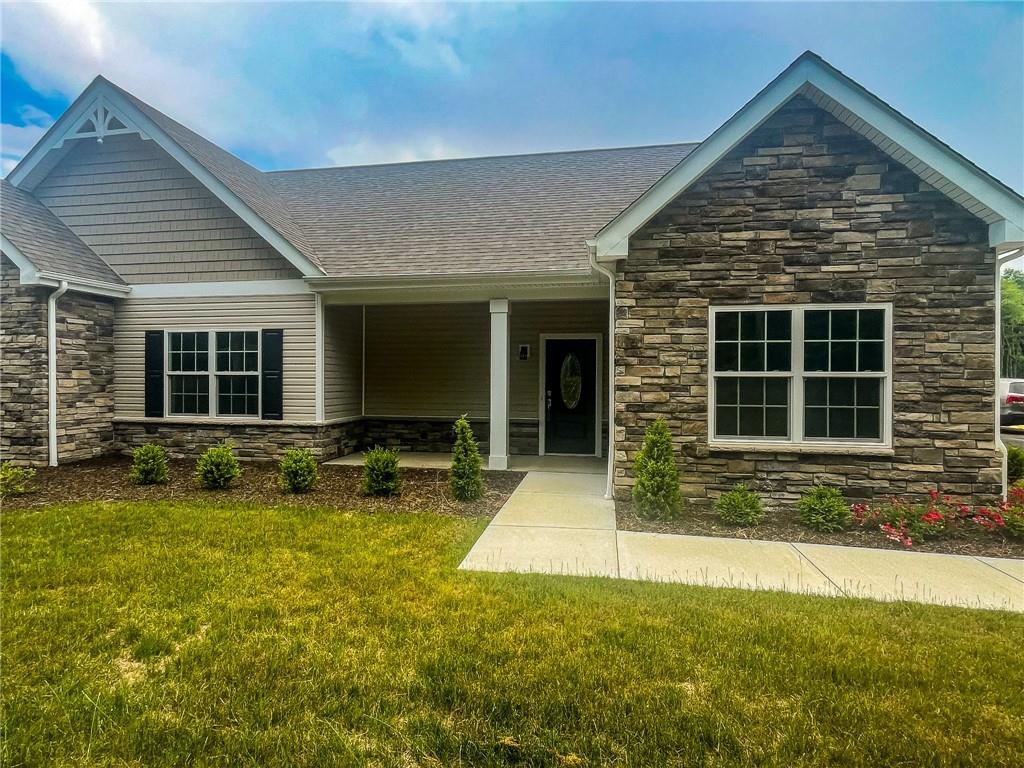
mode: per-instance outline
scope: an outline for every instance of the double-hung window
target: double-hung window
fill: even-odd
[[[709,423],[713,443],[757,441],[798,444],[885,444],[889,443],[891,312],[889,305],[812,305],[781,307],[715,307],[711,309]]]
[[[237,331],[167,331],[167,343],[168,413],[173,416],[213,416],[258,417],[260,413],[260,333],[254,330]]]

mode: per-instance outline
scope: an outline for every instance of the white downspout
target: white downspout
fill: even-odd
[[[1000,394],[1002,373],[1001,368],[1001,300],[1002,269],[1004,265],[1022,254],[1021,248],[997,256],[995,267],[995,369],[995,441],[997,449],[1001,456],[1002,470],[1002,489],[1004,499],[1008,493],[1007,480],[1007,450],[1001,436],[1001,409]]]
[[[56,304],[58,299],[65,294],[68,289],[67,281],[61,280],[58,288],[49,294],[47,301],[47,340],[48,362],[48,462],[50,466],[58,466],[57,443],[57,363],[56,318]]]
[[[608,359],[608,406],[607,410],[608,418],[607,460],[606,499],[613,499],[613,478],[615,465],[614,454],[615,410],[615,279],[614,273],[597,262],[595,247],[589,247],[590,265],[598,272],[606,277],[609,283]]]

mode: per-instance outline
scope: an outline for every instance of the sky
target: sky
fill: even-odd
[[[329,166],[702,140],[806,49],[811,49],[1014,189],[1024,190],[1024,3],[527,3],[523,4],[159,3],[100,3],[83,0],[0,4],[0,150],[5,174],[94,77],[99,73],[261,169]]]

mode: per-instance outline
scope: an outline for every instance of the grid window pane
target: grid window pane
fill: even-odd
[[[216,348],[217,368],[218,372],[258,372],[258,333],[253,331],[216,332]]]
[[[789,379],[770,377],[721,377],[716,379],[715,397],[716,415],[716,437],[786,437],[789,430]]]
[[[792,312],[788,310],[765,311],[760,309],[751,311],[721,312],[715,314],[715,370],[753,372],[770,371],[790,371],[792,364]]]
[[[208,345],[209,337],[207,332],[173,332],[168,334],[169,338],[168,369],[172,372],[200,372],[208,370]]]
[[[175,415],[209,415],[209,377],[205,375],[171,375],[170,380],[170,414]]]
[[[868,439],[881,439],[881,396],[882,378],[817,377],[805,379],[804,433],[807,438]]]
[[[884,310],[867,309],[855,310],[838,310],[815,310],[805,312],[805,340],[804,344],[805,370],[827,372],[884,372]]]
[[[259,412],[259,376],[252,376],[223,375],[218,377],[218,415],[236,415],[257,416]]]

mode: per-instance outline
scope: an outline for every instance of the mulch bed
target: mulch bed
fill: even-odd
[[[678,520],[670,521],[651,520],[639,517],[629,504],[618,503],[617,508],[617,528],[622,530],[790,542],[795,543],[825,544],[903,550],[903,546],[888,539],[876,529],[854,527],[841,533],[820,533],[810,530],[799,523],[795,511],[784,510],[768,512],[761,523],[752,527],[739,527],[722,524],[712,509],[687,507]],[[996,557],[1024,558],[1024,542],[979,532],[976,536],[928,541],[914,544],[913,551]]]
[[[23,509],[55,504],[104,501],[195,501],[256,503],[265,505],[326,506],[372,513],[430,512],[466,518],[492,517],[522,480],[525,472],[484,472],[485,493],[479,501],[459,502],[452,498],[448,485],[448,471],[439,469],[401,469],[401,495],[388,498],[366,497],[360,491],[362,467],[321,465],[319,482],[313,490],[304,494],[282,494],[277,485],[277,466],[275,462],[243,462],[243,475],[224,491],[204,490],[195,478],[195,461],[173,460],[169,462],[169,480],[165,485],[136,486],[127,479],[131,459],[118,457],[93,460],[38,470],[30,494],[3,499],[4,509]]]

